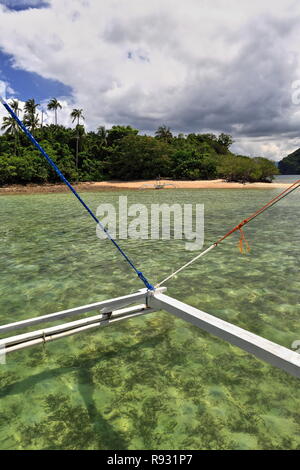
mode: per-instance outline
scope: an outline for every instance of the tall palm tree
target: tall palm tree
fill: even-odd
[[[78,159],[79,147],[79,143],[80,123],[80,119],[85,119],[83,115],[83,110],[81,109],[73,109],[70,115],[72,119],[72,124],[77,118],[76,133],[76,157],[75,157],[76,165],[77,171],[78,169]]]
[[[102,146],[107,144],[107,131],[105,127],[106,126],[101,126],[97,128],[97,134],[100,139],[101,145],[102,148]]]
[[[23,110],[19,107],[19,101],[16,99],[12,99],[12,100],[9,104],[17,116],[18,117],[19,117],[19,113]],[[18,143],[19,145],[18,138],[19,129],[18,125],[15,125],[13,135],[14,133],[14,149],[16,156],[18,153]]]
[[[43,129],[44,120],[44,116],[45,112],[44,108],[41,108],[41,129]]]
[[[85,120],[85,119],[83,115],[83,110],[81,109],[73,109],[70,115],[72,119],[72,124],[77,118],[77,125],[81,124],[80,123],[80,119]]]
[[[82,148],[82,144],[85,138],[85,129],[83,125],[76,125],[74,132],[76,136],[76,140],[78,137],[79,149],[81,152]]]
[[[1,127],[1,131],[2,129],[6,135],[7,134],[14,136],[14,150],[15,156],[17,153],[17,140],[18,126],[16,122],[12,116],[7,116],[3,117],[3,122]]]
[[[3,117],[3,122],[1,128],[5,133],[14,136],[14,153],[17,154],[18,148],[18,132],[19,128],[18,125],[12,116],[7,116],[9,117]],[[21,109],[19,108],[19,104],[18,100],[12,100],[9,104],[10,106],[17,115],[18,116]]]
[[[61,105],[56,98],[52,98],[49,102],[47,106],[48,110],[54,110],[55,114],[55,125],[57,125],[57,111],[58,109],[62,109],[62,107]]]
[[[40,104],[36,103],[34,99],[30,99],[25,102],[24,109],[25,114],[24,115],[24,123],[30,130],[33,134],[39,123],[39,118],[37,114],[37,108]]]
[[[12,135],[16,136],[15,135],[17,131],[17,126],[16,122],[12,116],[7,116],[3,117],[3,122],[1,128],[1,130],[3,130],[5,134]]]
[[[9,104],[10,106],[18,117],[19,117],[19,112],[23,110],[20,108],[19,107],[19,101],[17,99],[13,99]]]
[[[34,134],[35,130],[38,128],[39,124],[39,116],[36,114],[30,114],[26,115],[25,113],[24,118],[24,123],[29,129],[32,134]]]
[[[28,99],[25,103],[24,108],[24,112],[28,114],[34,114],[36,113],[36,109],[39,105],[39,103],[36,103],[34,99]]]
[[[165,125],[161,126],[160,126],[155,133],[155,136],[158,138],[167,142],[170,142],[173,137],[172,133],[170,129],[170,128]]]

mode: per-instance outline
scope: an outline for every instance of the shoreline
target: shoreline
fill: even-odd
[[[160,189],[279,189],[288,187],[289,183],[263,183],[259,182],[251,183],[245,183],[227,182],[221,179],[211,180],[197,180],[193,181],[187,180],[169,180],[161,179],[158,183],[164,187]],[[157,180],[142,180],[138,181],[116,181],[88,182],[74,183],[73,185],[77,191],[89,191],[93,192],[102,191],[131,190],[155,190],[155,186],[158,184]],[[41,184],[13,185],[0,187],[0,195],[12,195],[17,194],[21,195],[32,194],[48,194],[69,192],[68,188],[61,182],[56,184]]]

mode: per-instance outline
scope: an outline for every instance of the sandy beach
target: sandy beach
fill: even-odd
[[[266,189],[283,188],[288,187],[288,184],[280,183],[246,183],[246,184],[231,182],[226,182],[220,179],[214,180],[197,180],[193,181],[187,180],[160,180],[159,184],[165,189],[252,189]],[[157,180],[143,180],[139,181],[130,181],[124,182],[116,181],[94,182],[86,182],[74,184],[74,187],[79,191],[95,191],[124,190],[154,190],[157,184]],[[13,185],[0,187],[0,195],[19,194],[27,194],[54,193],[67,192],[68,190],[64,184],[47,184],[41,185],[30,184],[26,185]]]
[[[234,182],[227,182],[221,179],[215,180],[197,180],[193,181],[187,180],[160,180],[159,184],[162,188],[158,189],[263,189],[284,188],[290,185],[283,183],[259,183],[261,182],[243,184]],[[79,183],[72,185],[79,191],[89,191],[130,190],[155,190],[157,185],[157,180],[141,180],[139,181],[121,181],[85,182]],[[42,185],[34,184],[26,185],[13,185],[0,187],[0,194],[30,194],[67,192],[68,190],[64,184],[46,184]]]

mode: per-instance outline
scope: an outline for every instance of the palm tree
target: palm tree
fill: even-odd
[[[57,111],[58,109],[62,109],[62,107],[61,105],[56,98],[52,98],[49,102],[47,106],[48,110],[54,110],[55,114],[55,125],[57,125]]]
[[[167,142],[170,142],[173,137],[172,133],[170,129],[170,128],[165,125],[161,126],[160,126],[155,133],[155,136],[158,138]]]
[[[82,144],[84,140],[85,136],[85,129],[83,125],[76,125],[76,127],[74,131],[76,136],[76,139],[78,139],[78,148],[81,152],[82,148]]]
[[[11,116],[7,116],[9,117],[3,117],[3,123],[1,127],[1,131],[2,130],[7,134],[14,136],[14,152],[16,156],[18,149],[18,125],[14,118]],[[21,111],[18,100],[12,100],[9,104],[17,116],[19,115],[19,111]]]
[[[11,107],[17,116],[18,117],[19,117],[19,113],[23,110],[19,107],[19,101],[16,99],[11,99],[13,100],[9,103]],[[15,154],[18,154],[19,139],[18,136],[19,132],[19,128],[17,125],[14,133],[15,141],[14,146],[15,150]]]
[[[36,109],[39,105],[37,102],[36,104],[34,99],[30,99],[26,101],[24,107],[24,112],[27,114],[34,114],[36,113]]]
[[[29,129],[32,134],[34,134],[36,128],[37,129],[39,125],[39,118],[37,114],[33,114],[27,115],[25,113],[24,118],[24,123]]]
[[[14,150],[15,156],[17,153],[17,142],[18,126],[15,120],[12,116],[6,116],[4,117],[3,118],[3,122],[1,128],[5,133],[6,134],[8,134],[14,136]]]
[[[33,134],[39,123],[39,118],[37,114],[36,115],[36,110],[39,105],[37,102],[36,104],[34,99],[30,99],[25,102],[24,109],[25,114],[24,115],[24,123],[30,130]]]
[[[1,128],[4,132],[6,134],[14,135],[15,130],[16,126],[16,122],[14,118],[11,116],[7,117],[6,115],[4,118],[3,116],[3,122]]]
[[[99,126],[97,130],[97,134],[100,139],[101,144],[100,144],[102,148],[102,146],[107,144],[107,132],[105,126]]]
[[[23,110],[20,108],[19,107],[19,101],[17,99],[13,99],[9,104],[10,106],[18,117],[19,117],[19,112]]]
[[[81,109],[73,109],[70,115],[72,119],[72,124],[77,118],[76,133],[76,167],[78,171],[78,159],[79,145],[79,141],[80,123],[80,119],[85,119],[83,115],[83,110]]]
[[[81,109],[73,109],[70,115],[72,119],[72,124],[77,118],[77,125],[81,124],[79,123],[80,119],[86,120],[85,119],[83,115],[83,110]]]

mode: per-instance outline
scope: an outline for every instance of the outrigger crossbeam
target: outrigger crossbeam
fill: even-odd
[[[4,354],[52,341],[82,332],[116,323],[120,321],[163,310],[168,312],[238,347],[264,361],[283,370],[296,377],[300,377],[300,354],[209,314],[186,304],[164,294],[165,287],[150,291],[143,289],[136,293],[113,299],[58,312],[5,325],[0,326],[0,336],[12,331],[30,327],[38,324],[51,322],[97,310],[101,312],[96,315],[50,327],[3,338],[0,342],[0,353]]]
[[[149,307],[148,302],[147,289],[143,289],[136,293],[121,297],[74,308],[42,316],[0,326],[0,335],[2,335],[15,330],[27,328],[31,326],[43,323],[49,323],[73,316],[77,316],[89,312],[98,310],[101,314],[66,323],[5,338],[0,340],[0,353],[7,354],[11,352],[52,341],[68,336],[98,327],[105,326],[127,319],[153,312],[155,310]],[[160,291],[166,290],[166,288],[161,288]]]

